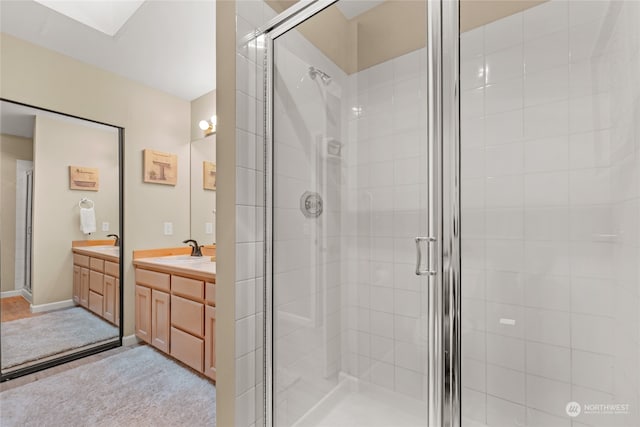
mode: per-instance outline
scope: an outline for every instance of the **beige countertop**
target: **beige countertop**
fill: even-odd
[[[210,256],[196,257],[192,257],[188,255],[174,255],[172,256],[167,256],[143,258],[138,258],[133,260],[133,264],[137,267],[145,268],[171,274],[176,274],[196,278],[215,283],[216,275],[216,262],[212,262]]]
[[[83,255],[94,257],[98,257],[112,262],[119,263],[120,259],[120,254],[119,247],[115,246],[77,246],[72,248],[72,252]]]

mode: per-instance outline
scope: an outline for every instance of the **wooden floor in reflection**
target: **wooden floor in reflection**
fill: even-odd
[[[0,299],[0,321],[3,322],[38,316],[40,313],[31,313],[30,308],[30,304],[23,296],[15,296],[13,297],[8,297]]]

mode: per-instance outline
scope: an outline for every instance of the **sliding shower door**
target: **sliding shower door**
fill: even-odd
[[[267,55],[271,64],[267,87],[268,144],[267,199],[267,242],[271,244],[267,265],[267,304],[273,304],[267,314],[267,356],[272,370],[267,375],[267,411],[275,426],[426,426],[428,393],[427,374],[429,265],[435,258],[434,242],[428,238],[427,198],[428,194],[426,1],[365,2],[341,0],[323,9],[319,3],[301,12],[286,24],[267,33]]]
[[[640,3],[633,1],[552,1],[544,2],[502,2],[484,15],[463,6],[460,37],[461,81],[462,328],[462,426],[640,427],[640,109]]]

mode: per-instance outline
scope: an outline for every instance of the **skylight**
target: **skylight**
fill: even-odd
[[[109,1],[101,0],[79,0],[71,1],[49,0],[34,0],[37,2],[57,12],[110,36],[114,36],[124,25],[142,4],[144,0]]]

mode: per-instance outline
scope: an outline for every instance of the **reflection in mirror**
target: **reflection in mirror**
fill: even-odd
[[[194,141],[191,144],[191,238],[196,240],[202,244],[210,245],[215,243],[215,209],[216,203],[215,180],[215,150],[216,136],[212,135],[205,138]]]
[[[192,126],[191,135],[190,156],[191,160],[190,169],[191,180],[190,185],[191,198],[190,205],[190,220],[191,238],[197,240],[199,244],[211,245],[216,243],[215,229],[216,209],[216,163],[215,104],[216,100],[215,90],[201,96],[191,102],[191,118]],[[209,127],[202,126],[204,121]]]
[[[120,249],[118,245],[120,232],[120,160],[121,128],[106,125],[3,100],[0,105],[2,200],[1,221],[2,227],[1,268],[2,274],[0,315],[1,374],[3,379],[30,372],[43,365],[53,365],[56,361],[72,359],[76,355],[101,347],[119,345],[120,333]]]

